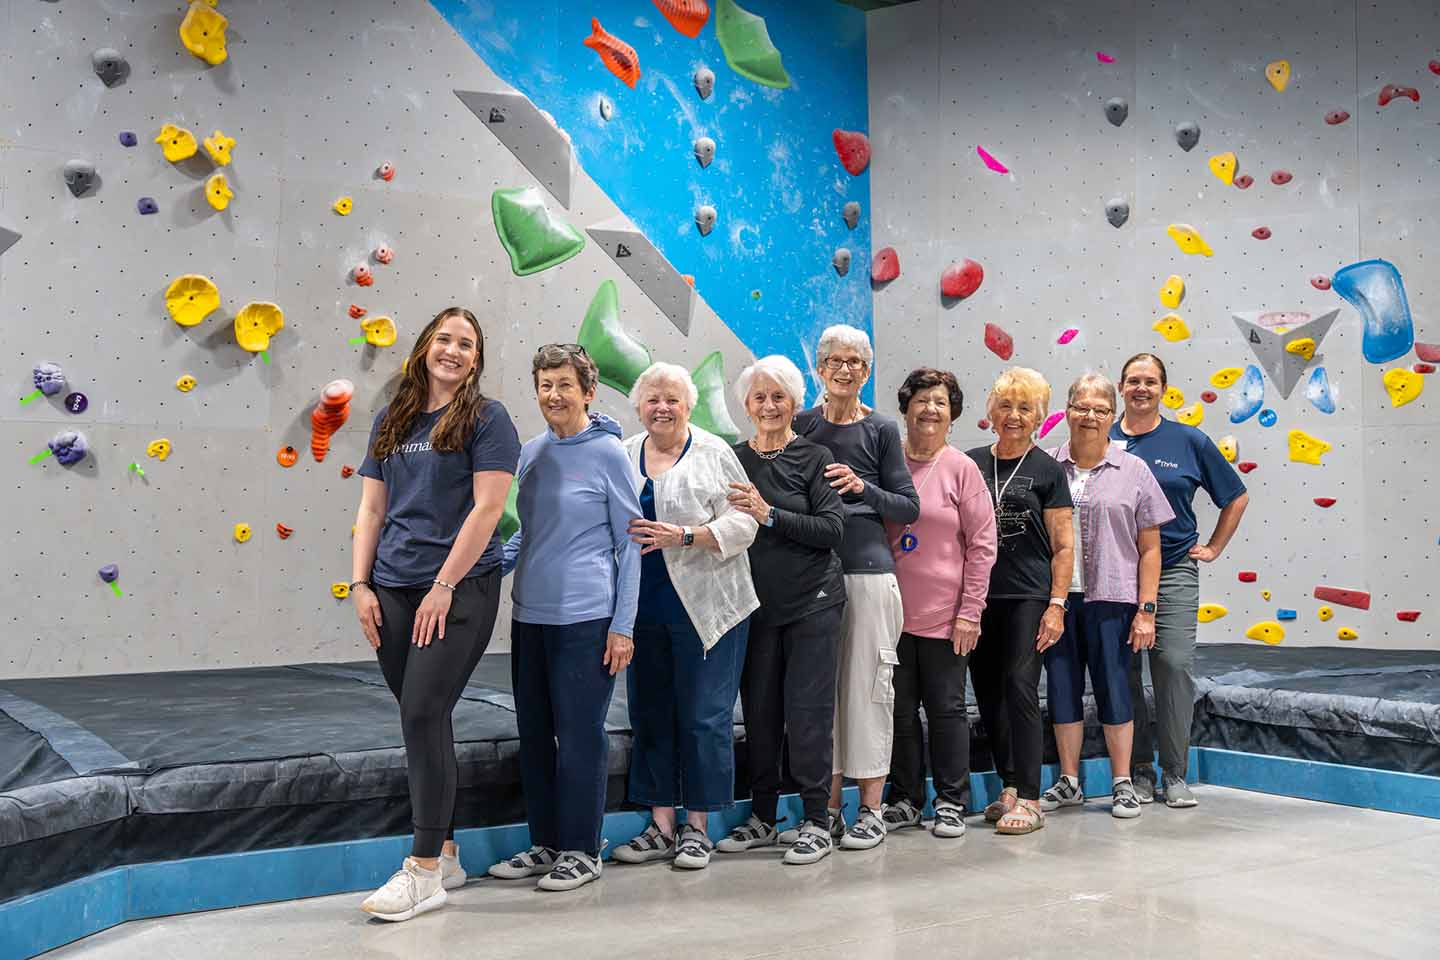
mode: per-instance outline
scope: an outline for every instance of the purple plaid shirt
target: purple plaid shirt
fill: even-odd
[[[1081,550],[1086,600],[1138,603],[1138,535],[1140,530],[1165,524],[1174,518],[1174,513],[1146,462],[1124,450],[1112,440],[1108,445],[1104,459],[1094,468],[1081,498],[1074,503],[1080,517],[1081,541],[1075,548]],[[1067,442],[1053,454],[1071,480],[1074,476],[1075,464]]]

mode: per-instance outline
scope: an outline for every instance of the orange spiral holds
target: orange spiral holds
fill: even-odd
[[[311,450],[316,462],[323,461],[328,452],[332,435],[347,422],[349,414],[349,404],[354,392],[353,382],[342,379],[337,379],[327,384],[321,392],[320,401],[312,412],[312,429]]]

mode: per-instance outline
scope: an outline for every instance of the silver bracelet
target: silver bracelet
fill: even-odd
[[[434,584],[447,589],[453,593],[456,589],[455,585],[446,582],[436,577],[433,581]]]

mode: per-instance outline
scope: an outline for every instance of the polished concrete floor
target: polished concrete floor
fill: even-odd
[[[1047,827],[1029,838],[998,837],[975,817],[965,839],[940,841],[919,830],[900,831],[873,852],[839,851],[816,866],[783,867],[778,848],[715,858],[708,870],[692,874],[663,865],[607,866],[601,880],[577,892],[547,895],[528,883],[474,879],[441,910],[399,925],[372,921],[356,910],[361,895],[346,895],[126,924],[46,956],[65,959],[222,960],[229,958],[585,958],[855,958],[859,960],[1043,957],[1052,960],[1145,958],[1440,957],[1440,821],[1203,786],[1195,789],[1202,806],[1185,812],[1150,805],[1138,821],[1114,821],[1104,801],[1053,814]]]

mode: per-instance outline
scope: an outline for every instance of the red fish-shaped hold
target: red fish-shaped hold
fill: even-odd
[[[1008,361],[1013,355],[1013,337],[994,323],[987,323],[984,332],[984,340],[986,347],[1001,359]]]
[[[875,254],[872,264],[872,283],[884,283],[896,279],[900,274],[900,265],[897,251],[892,247],[885,247]]]
[[[950,264],[942,273],[940,284],[942,295],[947,297],[962,298],[969,297],[977,291],[983,282],[984,274],[983,267],[977,262],[968,258],[962,261]]]
[[[653,0],[654,4],[670,24],[682,35],[692,38],[697,38],[710,16],[710,8],[706,0]]]
[[[1314,588],[1313,595],[1315,599],[1360,609],[1368,610],[1370,606],[1370,593],[1363,591],[1332,587],[1322,585]]]
[[[592,34],[583,41],[584,45],[596,51],[604,64],[614,75],[631,88],[635,88],[641,73],[638,55],[633,47],[604,30],[597,18],[592,18]]]
[[[860,132],[835,129],[832,135],[835,148],[843,166],[852,176],[858,176],[866,170],[871,158],[871,147],[867,136]]]
[[[1329,497],[1317,497],[1312,500],[1315,504],[1323,508],[1328,508],[1332,506],[1337,502],[1335,498]]]

